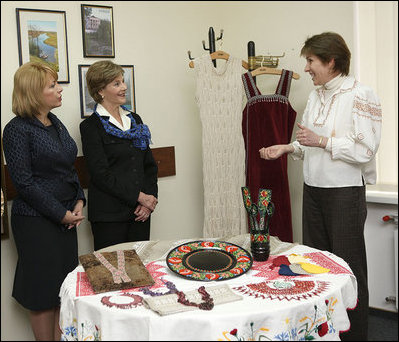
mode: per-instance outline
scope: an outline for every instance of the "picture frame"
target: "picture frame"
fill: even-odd
[[[94,99],[90,95],[87,87],[86,78],[86,74],[88,69],[91,65],[83,64],[78,65],[79,78],[80,100],[81,114],[81,118],[85,118],[90,116],[93,112],[95,103]],[[126,97],[126,102],[124,105],[127,109],[133,111],[131,112],[136,112],[135,93],[134,70],[134,65],[121,65],[124,71],[124,80],[127,86]]]
[[[42,62],[47,64],[57,71],[58,77],[58,83],[69,83],[69,71],[68,54],[66,16],[66,11],[61,11],[37,9],[17,8],[16,9],[18,46],[19,52],[19,64],[21,65],[30,61]]]
[[[114,30],[113,25],[113,8],[110,6],[106,6],[81,4],[82,33],[83,37],[83,53],[84,57],[104,57],[115,58]]]

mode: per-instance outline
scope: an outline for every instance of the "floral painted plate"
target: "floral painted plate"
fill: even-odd
[[[166,262],[169,268],[175,273],[187,279],[203,281],[222,280],[228,280],[239,276],[245,273],[251,268],[253,260],[251,254],[240,246],[228,242],[208,240],[199,240],[185,243],[171,250],[166,257]]]

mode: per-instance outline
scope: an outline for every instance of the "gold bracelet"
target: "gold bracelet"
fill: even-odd
[[[320,147],[323,140],[324,137],[322,136],[321,135],[318,143],[318,147],[319,145]]]

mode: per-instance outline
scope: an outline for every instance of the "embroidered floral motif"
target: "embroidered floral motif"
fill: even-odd
[[[334,311],[334,307],[337,302],[337,299],[331,298],[329,300],[325,300],[325,304],[315,305],[313,313],[309,315],[306,315],[295,321],[290,318],[285,318],[285,323],[287,326],[286,330],[278,332],[272,332],[271,329],[265,327],[255,328],[253,322],[250,323],[250,329],[243,329],[243,333],[236,328],[222,332],[223,338],[217,339],[221,341],[225,340],[229,341],[233,340],[242,341],[253,341],[276,340],[283,341],[306,340],[313,340],[317,338],[326,336],[328,334],[332,335],[336,333],[332,320],[332,316]]]
[[[319,118],[321,118],[325,108],[325,104],[322,104],[319,109],[319,112],[316,118],[313,123],[313,125],[317,127],[321,127],[324,126],[331,111],[336,98],[336,97],[339,93],[338,94],[334,94],[331,101],[326,115],[321,123],[318,122]]]
[[[189,246],[191,251],[189,255],[202,251],[204,246],[209,246],[212,252],[218,252],[223,251],[227,252],[226,257],[237,260],[236,261],[235,267],[224,271],[218,272],[218,270],[210,269],[208,270],[202,269],[199,273],[193,265],[186,264],[188,265],[186,267],[182,260],[186,260],[187,253],[182,251],[183,250],[179,246],[169,252],[166,259],[167,265],[172,271],[189,279],[206,281],[215,280],[221,280],[234,278],[248,271],[252,265],[252,258],[249,253],[249,252],[236,245],[227,242],[219,241],[194,241],[183,245]]]
[[[64,341],[101,341],[101,331],[100,327],[92,322],[86,321],[78,325],[76,318],[74,318],[72,325],[64,327],[62,330],[61,340]]]
[[[356,96],[354,100],[353,107],[353,112],[359,116],[367,118],[378,122],[382,121],[382,112],[380,104],[372,103],[367,101],[367,99],[363,99],[357,96]]]
[[[357,138],[359,141],[364,139],[364,135],[361,133],[360,132],[357,136]]]
[[[237,291],[244,295],[254,297],[258,299],[270,300],[289,301],[293,300],[296,301],[307,300],[315,296],[319,296],[329,288],[330,284],[331,283],[324,281],[290,280],[281,279],[277,279],[273,281],[267,281],[259,283],[249,284],[233,288],[233,290]]]
[[[341,89],[339,93],[334,94],[331,98],[331,101],[326,115],[322,123],[318,122],[319,118],[321,119],[321,117],[323,113],[325,108],[325,104],[322,104],[320,108],[319,107],[319,112],[313,123],[314,127],[322,127],[324,126],[329,115],[331,111],[337,95],[348,92],[352,91],[357,85],[358,81],[355,81],[352,87],[347,89]],[[322,88],[317,89],[317,93],[319,97],[324,96]],[[329,101],[328,99],[327,102]]]

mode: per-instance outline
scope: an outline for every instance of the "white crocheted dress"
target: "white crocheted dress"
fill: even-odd
[[[245,148],[242,133],[242,115],[243,87],[241,77],[243,72],[241,60],[232,56],[226,61],[217,59],[218,68],[214,67],[210,55],[208,54],[194,59],[196,75],[196,100],[200,110],[200,117],[202,125],[204,205],[204,219],[203,234],[205,238],[247,233],[247,220],[240,187],[245,186]]]

